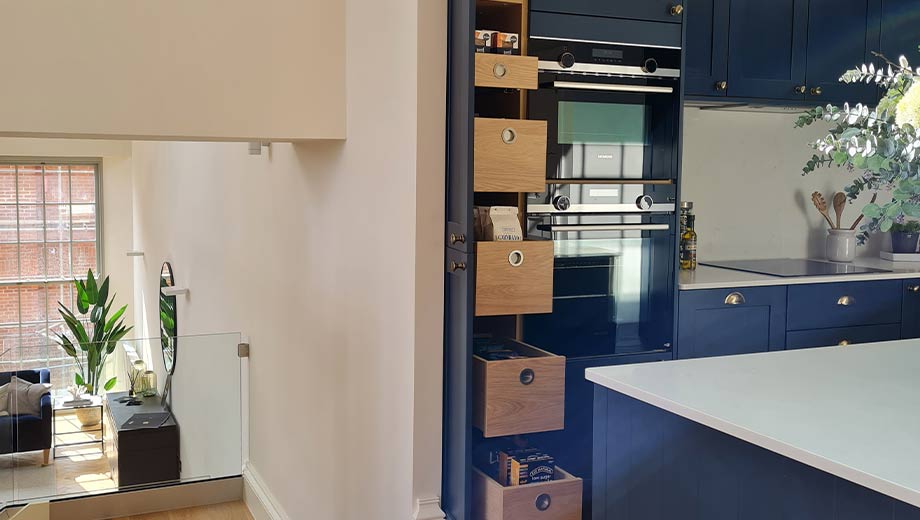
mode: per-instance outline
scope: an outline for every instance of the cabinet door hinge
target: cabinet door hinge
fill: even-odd
[[[250,354],[250,343],[238,343],[238,358],[248,358]]]

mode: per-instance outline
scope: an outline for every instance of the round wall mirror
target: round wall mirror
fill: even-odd
[[[172,375],[175,371],[177,351],[177,327],[176,296],[164,293],[164,288],[175,287],[175,281],[171,264],[166,261],[161,267],[159,301],[160,331],[163,358],[167,374]]]

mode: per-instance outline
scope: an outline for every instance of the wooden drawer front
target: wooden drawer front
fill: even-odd
[[[522,343],[514,342],[510,347],[535,357],[520,359],[489,361],[477,356],[473,357],[473,425],[482,431],[485,437],[494,437],[564,429],[565,375],[565,358],[551,354]]]
[[[582,503],[583,481],[556,466],[557,479],[552,481],[521,486],[505,487],[476,468],[473,472],[473,495],[472,516],[473,520],[582,520]]]
[[[795,331],[787,332],[786,349],[794,349],[866,343],[895,340],[900,339],[900,324],[889,324],[887,325],[878,325]]]
[[[476,247],[476,286],[475,316],[484,316],[547,313],[552,311],[553,280],[553,243],[549,241],[520,241],[516,242],[477,242]],[[520,265],[513,265],[520,259]]]
[[[544,192],[545,186],[547,134],[547,121],[477,118],[474,122],[474,192]]]
[[[475,87],[492,87],[516,89],[538,89],[537,75],[538,61],[537,57],[475,53]]]
[[[788,295],[787,330],[809,330],[813,329],[897,323],[901,320],[902,284],[900,280],[887,280],[874,282],[856,282],[798,285],[789,286]]]

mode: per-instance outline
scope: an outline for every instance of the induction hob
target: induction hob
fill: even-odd
[[[781,277],[791,277],[837,275],[884,272],[890,272],[883,269],[866,267],[843,263],[835,263],[817,260],[801,259],[761,259],[757,260],[737,260],[705,262],[701,262],[702,265]]]

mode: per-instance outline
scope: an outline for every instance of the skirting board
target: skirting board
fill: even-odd
[[[244,491],[244,502],[255,520],[290,520],[290,518],[279,505],[277,501],[266,486],[256,470],[247,463],[243,471]]]
[[[422,498],[416,500],[416,507],[413,520],[445,520],[446,516],[440,507],[440,502],[439,498],[433,498],[421,499]]]

